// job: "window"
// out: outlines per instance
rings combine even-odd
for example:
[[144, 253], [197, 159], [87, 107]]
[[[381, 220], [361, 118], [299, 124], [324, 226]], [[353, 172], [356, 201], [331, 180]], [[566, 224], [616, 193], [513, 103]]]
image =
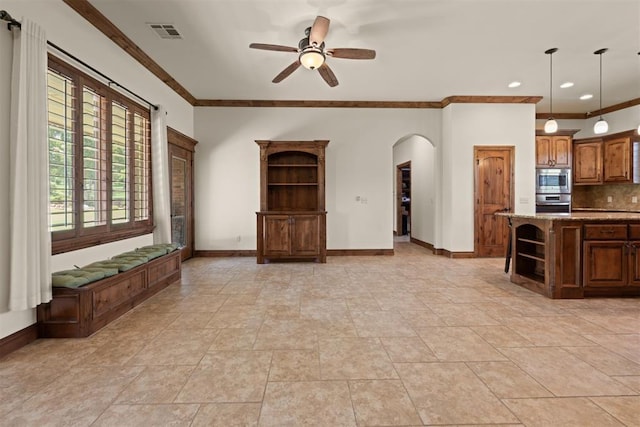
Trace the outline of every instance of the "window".
[[99, 82], [50, 55], [48, 75], [48, 114], [50, 202], [50, 227], [54, 254], [149, 233], [153, 228], [151, 210], [150, 114], [148, 110]]

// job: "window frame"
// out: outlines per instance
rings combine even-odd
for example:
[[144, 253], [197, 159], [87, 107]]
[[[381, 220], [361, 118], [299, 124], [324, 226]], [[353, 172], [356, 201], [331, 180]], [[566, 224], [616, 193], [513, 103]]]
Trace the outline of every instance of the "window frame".
[[[52, 255], [140, 236], [153, 232], [153, 198], [151, 150], [151, 123], [150, 110], [53, 55], [48, 54], [48, 71], [52, 70], [71, 80], [75, 86], [74, 109], [74, 150], [73, 205], [74, 227], [68, 230], [51, 231], [52, 247]], [[106, 162], [105, 179], [99, 179], [106, 186], [105, 199], [99, 201], [106, 204], [105, 215], [105, 224], [85, 228], [83, 220], [84, 186], [83, 138], [84, 134], [83, 110], [82, 106], [85, 86], [101, 97], [101, 111], [104, 116], [100, 121], [100, 149]], [[130, 124], [127, 129], [127, 153], [130, 160], [127, 166], [127, 186], [129, 221], [120, 223], [112, 223], [112, 165], [111, 146], [112, 124], [112, 106], [114, 102], [126, 107], [127, 111], [127, 119]], [[147, 204], [147, 219], [136, 220], [135, 161], [134, 114], [138, 114], [147, 120], [144, 133], [148, 169], [146, 170]]]

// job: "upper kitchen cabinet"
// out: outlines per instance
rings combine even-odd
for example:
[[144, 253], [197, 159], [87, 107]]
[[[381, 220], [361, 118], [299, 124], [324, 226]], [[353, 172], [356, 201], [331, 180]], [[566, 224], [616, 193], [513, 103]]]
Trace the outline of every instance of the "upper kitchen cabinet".
[[552, 136], [544, 134], [540, 134], [536, 136], [536, 167], [541, 168], [571, 168], [572, 160], [572, 136], [576, 131], [563, 131], [558, 134]]
[[632, 131], [629, 135], [603, 139], [603, 152], [604, 164], [603, 168], [604, 174], [604, 182], [609, 183], [640, 183], [640, 138], [635, 138]]
[[640, 183], [640, 139], [635, 131], [628, 131], [597, 138], [593, 138], [574, 141], [574, 183], [578, 185], [582, 184], [623, 183]]
[[573, 145], [573, 155], [574, 153], [573, 169], [574, 183], [579, 185], [586, 184], [602, 184], [602, 147], [603, 143], [601, 138], [589, 138], [591, 139], [576, 140]]

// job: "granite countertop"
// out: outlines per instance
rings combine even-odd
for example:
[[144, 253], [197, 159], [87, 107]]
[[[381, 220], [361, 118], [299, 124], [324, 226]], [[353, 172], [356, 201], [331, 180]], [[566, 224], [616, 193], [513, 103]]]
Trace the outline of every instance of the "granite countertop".
[[504, 216], [514, 218], [545, 219], [550, 220], [583, 220], [596, 221], [619, 220], [640, 220], [640, 212], [623, 212], [597, 211], [576, 211], [569, 213], [545, 213], [523, 214], [503, 212], [496, 213], [496, 215]]

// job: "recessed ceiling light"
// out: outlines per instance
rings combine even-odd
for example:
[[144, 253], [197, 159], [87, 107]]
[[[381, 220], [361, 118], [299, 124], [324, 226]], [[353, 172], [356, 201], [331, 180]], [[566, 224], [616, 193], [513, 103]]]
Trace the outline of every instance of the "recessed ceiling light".
[[520, 86], [521, 86], [521, 82], [517, 81], [514, 81], [508, 84], [509, 89], [510, 88], [516, 88]]
[[581, 100], [587, 100], [593, 98], [593, 95], [591, 94], [585, 94], [581, 96], [578, 98]]
[[573, 82], [565, 82], [560, 85], [560, 88], [569, 88], [575, 85], [574, 84]]

